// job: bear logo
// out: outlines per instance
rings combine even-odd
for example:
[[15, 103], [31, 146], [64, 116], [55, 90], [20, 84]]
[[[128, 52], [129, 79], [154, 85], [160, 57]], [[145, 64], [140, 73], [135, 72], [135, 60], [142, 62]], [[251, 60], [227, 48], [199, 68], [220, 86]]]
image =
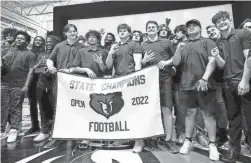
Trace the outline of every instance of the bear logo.
[[124, 101], [122, 98], [122, 92], [114, 92], [112, 93], [104, 94], [100, 94], [96, 93], [90, 94], [90, 101], [89, 103], [92, 109], [97, 113], [102, 115], [108, 119], [112, 116], [120, 112], [124, 105]]

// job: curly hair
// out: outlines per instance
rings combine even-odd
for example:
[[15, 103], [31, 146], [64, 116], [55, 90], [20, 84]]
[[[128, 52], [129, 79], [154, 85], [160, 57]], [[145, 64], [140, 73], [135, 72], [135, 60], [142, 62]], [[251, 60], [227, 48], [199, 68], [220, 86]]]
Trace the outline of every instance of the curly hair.
[[106, 36], [107, 37], [109, 35], [113, 37], [112, 43], [113, 41], [113, 44], [116, 40], [115, 35], [112, 33], [108, 32]]
[[53, 35], [49, 35], [45, 38], [48, 39], [46, 38], [51, 38], [53, 43], [52, 48], [53, 49], [57, 44], [61, 42], [61, 39], [57, 36]]
[[31, 37], [27, 32], [23, 31], [17, 31], [17, 33], [16, 33], [14, 38], [15, 38], [19, 35], [21, 35], [25, 36], [27, 44], [28, 43], [29, 44], [31, 40]]
[[85, 38], [88, 40], [90, 36], [91, 35], [96, 36], [100, 44], [101, 40], [101, 33], [95, 30], [88, 30], [90, 31], [85, 34]]
[[5, 28], [2, 32], [2, 36], [4, 40], [5, 40], [8, 35], [15, 37], [14, 36], [16, 35], [17, 31], [17, 29], [13, 28]]
[[215, 14], [212, 18], [212, 21], [215, 25], [216, 23], [219, 19], [224, 18], [230, 19], [230, 16], [228, 12], [226, 11], [219, 11], [219, 12]]

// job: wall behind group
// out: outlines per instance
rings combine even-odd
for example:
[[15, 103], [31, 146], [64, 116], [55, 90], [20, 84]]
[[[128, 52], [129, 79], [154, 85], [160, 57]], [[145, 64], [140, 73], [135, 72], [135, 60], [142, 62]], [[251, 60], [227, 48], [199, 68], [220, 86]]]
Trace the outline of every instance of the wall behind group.
[[78, 29], [79, 34], [83, 35], [90, 30], [99, 30], [102, 28], [104, 28], [106, 32], [110, 32], [116, 35], [116, 40], [119, 40], [117, 32], [117, 26], [120, 24], [125, 23], [129, 25], [133, 30], [139, 30], [144, 33], [146, 30], [146, 25], [147, 21], [152, 20], [156, 21], [159, 25], [161, 24], [165, 24], [165, 19], [167, 18], [171, 19], [169, 26], [172, 31], [176, 26], [181, 24], [185, 24], [188, 20], [195, 19], [199, 20], [202, 26], [202, 36], [207, 37], [206, 28], [208, 25], [212, 24], [211, 17], [212, 19], [213, 15], [219, 11], [228, 11], [230, 14], [230, 18], [233, 19], [232, 10], [232, 4], [225, 4], [227, 5], [222, 5], [196, 8], [167, 11], [139, 14], [119, 16], [108, 17], [96, 18], [82, 19], [68, 20], [68, 23], [76, 25]]
[[[68, 22], [70, 20], [84, 19], [97, 18], [118, 16], [139, 14], [168, 11], [177, 10], [183, 10], [187, 9], [204, 7], [217, 6], [229, 4], [232, 4], [232, 8], [234, 24], [235, 27], [238, 27], [239, 25], [245, 18], [250, 17], [251, 13], [250, 6], [251, 6], [251, 2], [244, 2], [234, 1], [236, 2], [228, 1], [133, 1], [135, 2], [129, 1], [110, 1], [106, 2], [100, 2], [94, 3], [65, 6], [55, 7], [54, 9], [53, 28], [56, 35], [62, 36], [63, 28]], [[201, 12], [198, 16], [203, 16], [205, 12]], [[100, 28], [106, 23], [100, 22]], [[209, 17], [205, 16], [204, 19], [211, 19], [210, 15]], [[175, 24], [173, 19], [170, 25]], [[165, 19], [163, 18], [163, 24]]]

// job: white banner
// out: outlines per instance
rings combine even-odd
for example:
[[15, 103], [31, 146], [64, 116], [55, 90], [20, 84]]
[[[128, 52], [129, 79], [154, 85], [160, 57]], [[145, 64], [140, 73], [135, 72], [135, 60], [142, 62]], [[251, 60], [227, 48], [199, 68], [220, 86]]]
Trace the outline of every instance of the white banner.
[[153, 66], [128, 75], [111, 79], [92, 79], [81, 76], [62, 73], [58, 73], [58, 87], [56, 113], [54, 128], [53, 133], [53, 138], [60, 139], [85, 139], [98, 140], [133, 139], [146, 138], [165, 134], [164, 133], [163, 126], [161, 117], [161, 113], [159, 91], [159, 70], [157, 66]]

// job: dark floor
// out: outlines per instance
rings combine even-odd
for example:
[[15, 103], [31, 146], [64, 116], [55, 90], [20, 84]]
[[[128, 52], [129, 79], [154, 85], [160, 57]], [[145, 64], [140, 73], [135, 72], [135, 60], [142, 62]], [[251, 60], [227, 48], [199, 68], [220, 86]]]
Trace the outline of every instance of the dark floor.
[[[208, 153], [207, 150], [196, 148], [191, 152], [187, 155], [174, 154], [170, 154], [164, 147], [157, 148], [152, 151], [144, 151], [139, 154], [132, 153], [131, 149], [114, 149], [106, 150], [108, 149], [95, 148], [81, 149], [75, 141], [64, 141], [56, 147], [49, 149], [43, 149], [44, 144], [48, 142], [48, 139], [40, 143], [34, 143], [33, 140], [34, 136], [30, 136], [26, 137], [19, 135], [17, 143], [6, 143], [6, 140], [2, 140], [1, 156], [1, 162], [4, 163], [69, 163], [207, 163], [211, 162], [208, 157]], [[251, 163], [251, 157], [242, 156], [239, 162]], [[223, 149], [219, 151], [224, 152]]]
[[[34, 143], [33, 140], [36, 135], [32, 135], [24, 136], [23, 132], [31, 126], [30, 121], [28, 105], [27, 100], [24, 102], [23, 113], [22, 128], [22, 132], [23, 133], [19, 134], [18, 141], [14, 143], [6, 143], [6, 139], [1, 140], [1, 162], [4, 163], [207, 163], [211, 162], [208, 157], [208, 149], [204, 148], [196, 143], [195, 148], [187, 155], [179, 155], [181, 154], [174, 155], [169, 153], [165, 148], [161, 146], [151, 151], [147, 151], [145, 150], [139, 154], [132, 153], [131, 149], [122, 148], [118, 149], [114, 149], [110, 148], [108, 151], [107, 149], [95, 148], [81, 149], [75, 141], [64, 141], [57, 146], [53, 148], [49, 149], [44, 149], [43, 147], [48, 141], [48, 140], [38, 143]], [[243, 154], [238, 163], [240, 162], [247, 163], [251, 163], [251, 156], [246, 153], [245, 149], [241, 149]], [[226, 148], [219, 149], [220, 153], [224, 153]], [[222, 161], [218, 161], [219, 163]]]

